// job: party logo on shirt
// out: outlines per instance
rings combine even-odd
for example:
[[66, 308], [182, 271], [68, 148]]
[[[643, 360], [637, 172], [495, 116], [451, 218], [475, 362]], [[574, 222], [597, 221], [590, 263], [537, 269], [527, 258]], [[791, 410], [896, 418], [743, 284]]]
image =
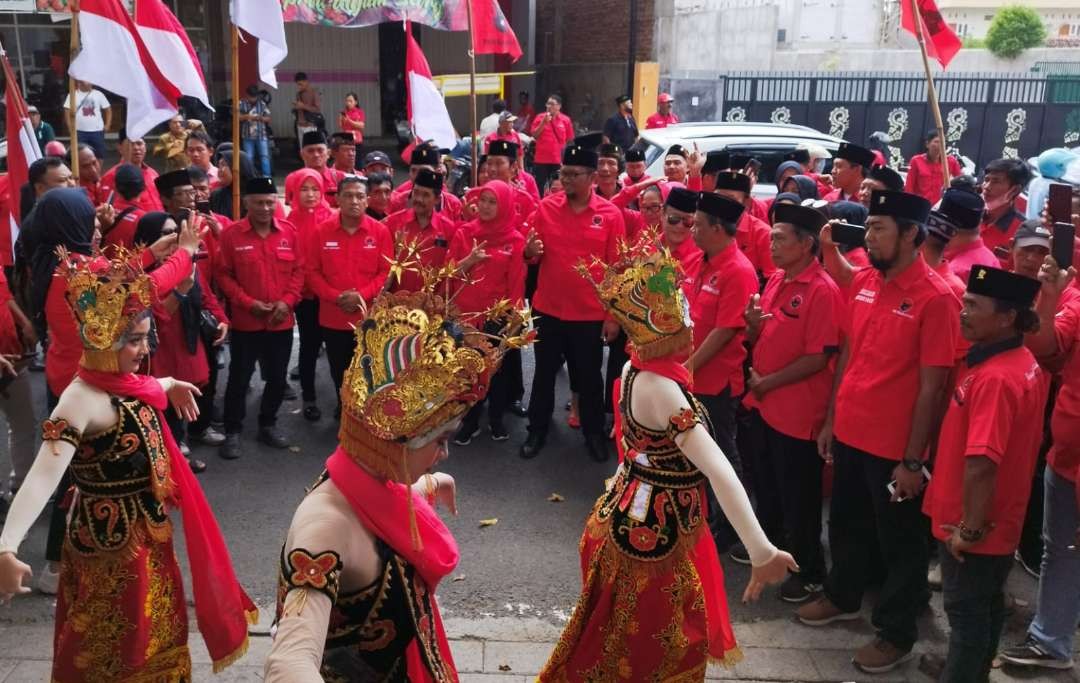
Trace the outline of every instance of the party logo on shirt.
[[283, 250], [291, 250], [291, 245], [287, 238], [282, 238], [279, 243], [278, 249]]
[[911, 312], [914, 306], [913, 300], [905, 298], [900, 303], [896, 309], [893, 312], [898, 315], [910, 319], [914, 317]]
[[599, 215], [594, 215], [592, 219], [592, 228], [599, 228], [603, 226], [603, 217]]
[[373, 248], [376, 246], [376, 242], [375, 238], [371, 236], [366, 236], [364, 244], [364, 248]]
[[793, 310], [798, 309], [802, 305], [803, 301], [803, 296], [796, 294], [798, 295], [793, 296], [789, 303], [789, 307]]

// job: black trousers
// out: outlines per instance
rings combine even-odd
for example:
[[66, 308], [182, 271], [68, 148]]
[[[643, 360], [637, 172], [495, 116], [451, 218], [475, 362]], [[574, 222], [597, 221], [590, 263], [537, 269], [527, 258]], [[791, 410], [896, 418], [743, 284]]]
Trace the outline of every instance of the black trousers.
[[[741, 479], [742, 475], [742, 464], [736, 442], [736, 403], [731, 394], [730, 384], [719, 395], [695, 394], [696, 398], [702, 403], [708, 414], [713, 428], [713, 439], [721, 449]], [[708, 514], [708, 522], [718, 550], [722, 555], [738, 541], [738, 536], [722, 511], [711, 487], [707, 485], [706, 492], [709, 507]]]
[[521, 351], [517, 349], [507, 352], [500, 367], [492, 378], [488, 393], [484, 400], [476, 403], [466, 415], [463, 425], [474, 431], [478, 426], [483, 413], [483, 409], [486, 401], [489, 424], [497, 424], [501, 422], [506, 409], [514, 398], [515, 380], [520, 381], [521, 365]]
[[202, 434], [211, 424], [213, 417], [213, 409], [216, 397], [219, 372], [217, 365], [217, 357], [221, 347], [208, 347], [206, 350], [209, 367], [209, 377], [206, 386], [201, 387], [202, 395], [196, 399], [199, 410], [199, 418], [187, 425], [187, 432], [189, 436]]
[[549, 179], [557, 174], [560, 168], [559, 164], [544, 164], [534, 163], [533, 168], [533, 174], [537, 183], [538, 188], [542, 196], [546, 191], [547, 186]]
[[984, 555], [965, 553], [963, 562], [957, 561], [939, 541], [939, 555], [941, 562], [944, 608], [950, 625], [949, 648], [944, 669], [939, 680], [943, 683], [983, 683], [988, 680], [992, 661], [996, 654], [1005, 620], [1004, 586], [1013, 563], [1012, 555]]
[[295, 307], [295, 313], [299, 334], [299, 343], [298, 366], [301, 386], [302, 398], [304, 402], [312, 402], [316, 400], [315, 379], [316, 367], [319, 351], [323, 341], [323, 329], [318, 323], [319, 302], [317, 298], [303, 300]]
[[604, 389], [602, 370], [603, 362], [602, 321], [566, 321], [536, 311], [537, 342], [534, 346], [536, 365], [529, 405], [529, 431], [546, 434], [550, 426], [554, 409], [556, 377], [565, 359], [574, 377], [574, 387], [579, 395], [579, 413], [583, 434], [587, 436], [602, 434], [604, 425], [603, 407]]
[[753, 460], [758, 517], [773, 543], [791, 552], [801, 569], [800, 576], [806, 583], [821, 583], [825, 576], [825, 561], [821, 542], [822, 524], [822, 490], [821, 485], [824, 462], [818, 453], [816, 441], [795, 438], [772, 429], [755, 410], [752, 417], [760, 423], [765, 442], [752, 459], [749, 455], [745, 460]]
[[246, 411], [246, 395], [257, 362], [265, 385], [262, 396], [258, 421], [259, 427], [269, 427], [276, 423], [277, 413], [283, 400], [294, 333], [289, 329], [280, 331], [233, 332], [230, 346], [231, 359], [225, 397], [225, 423], [226, 433], [241, 433]]
[[604, 406], [606, 414], [613, 414], [614, 408], [617, 398], [613, 393], [615, 380], [620, 377], [626, 363], [629, 359], [629, 355], [626, 350], [628, 339], [624, 331], [620, 331], [618, 336], [608, 347], [608, 354], [605, 379], [605, 397]]
[[824, 585], [825, 595], [840, 609], [849, 612], [860, 609], [864, 592], [871, 575], [871, 562], [867, 547], [877, 545], [885, 564], [887, 573], [872, 614], [872, 622], [880, 637], [901, 650], [909, 650], [918, 638], [916, 618], [929, 599], [927, 580], [929, 545], [927, 538], [929, 523], [921, 511], [923, 496], [896, 503], [891, 502], [887, 486], [898, 463], [859, 450], [836, 440], [833, 446], [834, 478], [830, 509], [829, 538], [833, 564]]
[[[352, 360], [356, 345], [355, 334], [352, 330], [339, 330], [322, 327], [321, 334], [327, 350], [327, 361], [330, 368], [330, 372], [336, 391], [340, 392], [344, 374]], [[340, 405], [340, 395], [337, 401]]]

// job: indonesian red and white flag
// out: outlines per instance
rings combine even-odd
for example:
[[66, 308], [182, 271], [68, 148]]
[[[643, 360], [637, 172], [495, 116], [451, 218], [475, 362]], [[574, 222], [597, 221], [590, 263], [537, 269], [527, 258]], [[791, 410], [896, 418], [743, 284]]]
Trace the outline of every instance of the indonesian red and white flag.
[[180, 90], [163, 75], [120, 0], [81, 0], [79, 19], [81, 51], [71, 63], [68, 72], [74, 78], [92, 83], [125, 98], [127, 107], [126, 129], [129, 137], [135, 138], [142, 137], [158, 124], [175, 116], [178, 112], [177, 101], [181, 94]]
[[409, 22], [404, 22], [407, 41], [406, 60], [407, 90], [407, 106], [409, 119], [416, 139], [426, 141], [431, 140], [440, 148], [451, 149], [457, 144], [457, 135], [446, 106], [444, 97], [435, 84], [426, 57], [410, 31]]
[[195, 50], [184, 28], [161, 0], [139, 0], [136, 4], [135, 22], [138, 32], [161, 72], [178, 88], [181, 94], [198, 99], [207, 107], [212, 109], [208, 96], [203, 72]]
[[6, 87], [5, 103], [6, 107], [6, 123], [8, 183], [9, 198], [7, 204], [8, 216], [0, 218], [7, 223], [7, 227], [0, 236], [0, 242], [5, 258], [0, 260], [5, 263], [10, 263], [13, 257], [13, 248], [19, 233], [20, 188], [28, 181], [28, 168], [30, 164], [43, 157], [29, 117], [27, 106], [20, 91], [16, 76], [5, 54], [1, 58]]
[[288, 53], [281, 0], [230, 0], [230, 15], [233, 23], [258, 40], [258, 72], [261, 80], [274, 88], [278, 86], [274, 68], [283, 61]]
[[473, 49], [476, 54], [506, 54], [510, 56], [512, 62], [517, 61], [523, 54], [519, 43], [497, 0], [468, 0], [472, 5], [473, 29], [472, 33]]

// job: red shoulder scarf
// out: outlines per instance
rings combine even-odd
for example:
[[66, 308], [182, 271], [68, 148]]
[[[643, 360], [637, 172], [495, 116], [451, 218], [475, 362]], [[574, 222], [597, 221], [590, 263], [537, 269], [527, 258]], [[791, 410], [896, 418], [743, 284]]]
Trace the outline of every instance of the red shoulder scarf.
[[78, 375], [84, 382], [112, 395], [140, 400], [156, 410], [169, 459], [171, 477], [175, 485], [171, 503], [180, 508], [192, 579], [193, 595], [198, 626], [213, 661], [216, 673], [243, 656], [248, 647], [248, 624], [257, 622], [258, 610], [237, 581], [228, 551], [212, 511], [187, 461], [181, 453], [162, 413], [168, 404], [168, 399], [158, 380], [150, 376], [101, 372], [80, 368]]

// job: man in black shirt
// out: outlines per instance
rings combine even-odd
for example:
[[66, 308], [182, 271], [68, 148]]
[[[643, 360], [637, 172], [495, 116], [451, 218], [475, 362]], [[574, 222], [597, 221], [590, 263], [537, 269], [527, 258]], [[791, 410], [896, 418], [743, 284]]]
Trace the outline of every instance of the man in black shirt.
[[618, 112], [607, 120], [603, 129], [604, 142], [616, 145], [622, 149], [629, 149], [636, 141], [638, 137], [638, 129], [632, 113], [633, 107], [632, 101], [627, 95], [621, 95], [615, 100], [618, 107]]

